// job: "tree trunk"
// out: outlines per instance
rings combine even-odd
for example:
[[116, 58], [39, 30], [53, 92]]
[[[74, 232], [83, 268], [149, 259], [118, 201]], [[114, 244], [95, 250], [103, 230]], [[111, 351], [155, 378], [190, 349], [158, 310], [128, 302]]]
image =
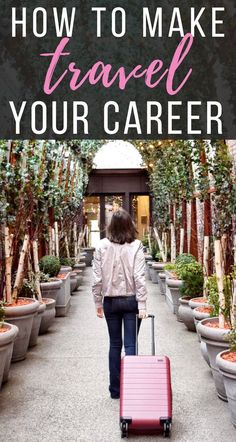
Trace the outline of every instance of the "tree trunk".
[[56, 257], [60, 258], [59, 257], [59, 237], [58, 226], [58, 222], [56, 222], [54, 223], [55, 239], [55, 251]]
[[227, 267], [227, 252], [228, 240], [228, 236], [225, 232], [222, 236], [221, 241], [221, 245], [222, 263], [224, 271], [224, 273], [226, 273]]
[[19, 263], [18, 267], [15, 281], [13, 289], [12, 298], [15, 299], [17, 298], [18, 292], [19, 289], [23, 279], [24, 273], [24, 267], [25, 257], [27, 253], [29, 242], [29, 236], [27, 233], [24, 238], [24, 240], [22, 248], [20, 255]]
[[210, 247], [209, 249], [210, 244], [210, 240], [209, 236], [204, 236], [204, 241], [203, 260], [203, 264], [204, 282], [204, 286], [203, 293], [205, 297], [206, 295], [206, 284], [208, 279], [209, 273], [209, 253]]
[[53, 228], [51, 229], [52, 237], [52, 255], [55, 256], [56, 249], [55, 240], [55, 229]]
[[188, 246], [187, 229], [187, 202], [185, 198], [182, 202], [182, 227], [184, 231], [184, 240], [183, 249], [183, 253], [187, 253], [188, 251]]
[[69, 243], [68, 240], [67, 233], [65, 233], [65, 246], [66, 250], [67, 258], [71, 258], [70, 257]]
[[52, 228], [50, 225], [48, 229], [49, 241], [49, 255], [52, 256], [53, 254], [53, 248], [52, 233]]
[[75, 263], [79, 263], [80, 257], [80, 250], [82, 245], [83, 237], [83, 232], [80, 232], [78, 236], [77, 247], [77, 256], [75, 258]]
[[151, 235], [152, 234], [148, 233], [148, 243], [150, 254], [152, 250], [151, 241]]
[[73, 232], [74, 248], [74, 254], [75, 258], [77, 257], [78, 253], [78, 244], [77, 231], [77, 227], [76, 223], [74, 223], [73, 228]]
[[219, 295], [220, 312], [219, 317], [219, 326], [220, 328], [224, 328], [225, 324], [224, 315], [223, 317], [222, 311], [223, 311], [225, 307], [224, 288], [224, 274], [223, 269], [222, 256], [221, 241], [219, 240], [215, 240], [214, 244], [215, 252], [215, 265], [216, 269], [217, 283]]
[[163, 247], [160, 237], [156, 228], [154, 228], [154, 233], [156, 240], [158, 244], [159, 249], [162, 257], [163, 262], [166, 262], [166, 258]]
[[167, 232], [164, 232], [164, 252], [166, 259], [167, 262], [168, 245], [168, 239]]
[[176, 245], [175, 236], [174, 219], [174, 208], [173, 204], [170, 204], [170, 234], [171, 252], [171, 262], [175, 262], [176, 256]]
[[5, 297], [6, 302], [9, 303], [11, 302], [11, 277], [12, 263], [11, 244], [11, 240], [8, 227], [5, 227], [5, 260], [6, 264], [5, 275], [6, 282]]
[[33, 258], [34, 262], [35, 278], [36, 285], [37, 295], [39, 301], [42, 302], [42, 297], [40, 285], [40, 271], [39, 267], [38, 250], [38, 243], [35, 239], [33, 242]]
[[191, 220], [190, 247], [190, 253], [194, 256], [195, 256], [198, 261], [198, 245], [197, 226], [197, 217], [196, 202], [196, 198], [193, 198], [191, 202]]
[[225, 274], [227, 274], [231, 272], [232, 265], [234, 264], [233, 247], [233, 240], [232, 235], [233, 227], [231, 222], [231, 225], [227, 227], [227, 232], [224, 233], [222, 237], [222, 246], [223, 262]]
[[[204, 202], [204, 238], [207, 237], [209, 238], [208, 255], [208, 262], [206, 271], [209, 277], [213, 272], [213, 263], [211, 254], [210, 243], [210, 239], [212, 236], [212, 216], [211, 201], [211, 197], [209, 192], [205, 197]], [[208, 168], [206, 154], [204, 145], [204, 141], [202, 139], [201, 154], [201, 162], [204, 167], [205, 167], [204, 174], [205, 178], [208, 179]]]
[[179, 254], [182, 254], [184, 251], [184, 245], [185, 233], [184, 228], [180, 228], [180, 241], [179, 250]]
[[173, 262], [174, 263], [176, 259], [176, 247], [175, 230], [174, 225], [172, 222], [170, 226], [171, 232], [171, 262]]
[[50, 226], [53, 227], [54, 223], [54, 217], [55, 219], [54, 210], [51, 206], [48, 211], [49, 219]]
[[177, 221], [177, 213], [179, 209], [179, 203], [175, 203], [174, 208], [174, 220], [175, 234], [176, 250], [176, 254], [178, 250], [179, 252], [180, 246], [180, 224], [178, 219]]
[[236, 267], [236, 234], [234, 234], [233, 241], [234, 255], [234, 264]]
[[210, 239], [212, 236], [212, 223], [211, 204], [211, 200], [210, 193], [205, 200], [204, 203], [204, 237], [209, 237], [209, 250], [208, 263], [208, 267], [207, 272], [208, 270], [208, 275], [211, 275], [213, 272], [213, 265], [210, 246]]

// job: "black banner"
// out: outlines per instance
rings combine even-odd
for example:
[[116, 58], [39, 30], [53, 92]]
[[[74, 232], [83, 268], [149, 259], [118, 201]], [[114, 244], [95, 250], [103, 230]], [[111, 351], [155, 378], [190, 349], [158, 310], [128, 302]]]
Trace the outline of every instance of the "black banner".
[[235, 10], [232, 0], [202, 1], [142, 1], [138, 0], [54, 1], [8, 1], [1, 1], [0, 116], [1, 138], [31, 138], [54, 139], [77, 138], [112, 139], [217, 138], [234, 139], [236, 135], [236, 111]]

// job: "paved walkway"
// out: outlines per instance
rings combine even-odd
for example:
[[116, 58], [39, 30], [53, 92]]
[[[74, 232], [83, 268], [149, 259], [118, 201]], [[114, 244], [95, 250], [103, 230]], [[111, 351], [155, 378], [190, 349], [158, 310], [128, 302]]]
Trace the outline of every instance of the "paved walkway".
[[[104, 320], [96, 318], [90, 292], [91, 276], [91, 269], [87, 269], [84, 284], [73, 297], [70, 312], [67, 318], [57, 318], [51, 332], [39, 338], [39, 344], [29, 352], [25, 361], [13, 364], [9, 381], [0, 394], [0, 441], [39, 442], [120, 442], [119, 423], [119, 401], [109, 399], [108, 391], [108, 378], [107, 357], [108, 345], [106, 325]], [[201, 358], [196, 334], [187, 331], [170, 312], [156, 285], [148, 282], [149, 294], [149, 311], [156, 315], [156, 339], [158, 352], [167, 354], [171, 358], [174, 410], [174, 422], [172, 436], [172, 441], [185, 442], [233, 442], [236, 437], [236, 432], [231, 424], [227, 405], [217, 397], [209, 369]], [[144, 321], [140, 335], [140, 353], [149, 348], [149, 321]], [[162, 440], [162, 436], [132, 436], [129, 440], [144, 442]]]

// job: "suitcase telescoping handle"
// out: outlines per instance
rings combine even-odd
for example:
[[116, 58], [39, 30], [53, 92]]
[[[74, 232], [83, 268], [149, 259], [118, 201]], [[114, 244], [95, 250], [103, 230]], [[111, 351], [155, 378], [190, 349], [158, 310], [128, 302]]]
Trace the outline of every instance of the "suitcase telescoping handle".
[[[152, 354], [154, 357], [155, 353], [155, 344], [154, 327], [154, 322], [155, 316], [151, 314], [150, 314], [146, 317], [151, 319], [151, 348]], [[138, 355], [138, 313], [136, 316], [136, 355]]]

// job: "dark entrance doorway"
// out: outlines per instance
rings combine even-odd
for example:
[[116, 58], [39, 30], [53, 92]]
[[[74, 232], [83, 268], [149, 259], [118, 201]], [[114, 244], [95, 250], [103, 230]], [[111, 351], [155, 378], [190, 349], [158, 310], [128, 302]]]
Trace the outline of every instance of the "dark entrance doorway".
[[88, 228], [88, 243], [92, 246], [96, 246], [97, 242], [106, 235], [106, 228], [111, 218], [113, 211], [120, 206], [124, 208], [132, 215], [141, 239], [146, 232], [150, 224], [150, 203], [147, 171], [144, 169], [98, 169], [91, 173], [84, 203], [84, 221]]

